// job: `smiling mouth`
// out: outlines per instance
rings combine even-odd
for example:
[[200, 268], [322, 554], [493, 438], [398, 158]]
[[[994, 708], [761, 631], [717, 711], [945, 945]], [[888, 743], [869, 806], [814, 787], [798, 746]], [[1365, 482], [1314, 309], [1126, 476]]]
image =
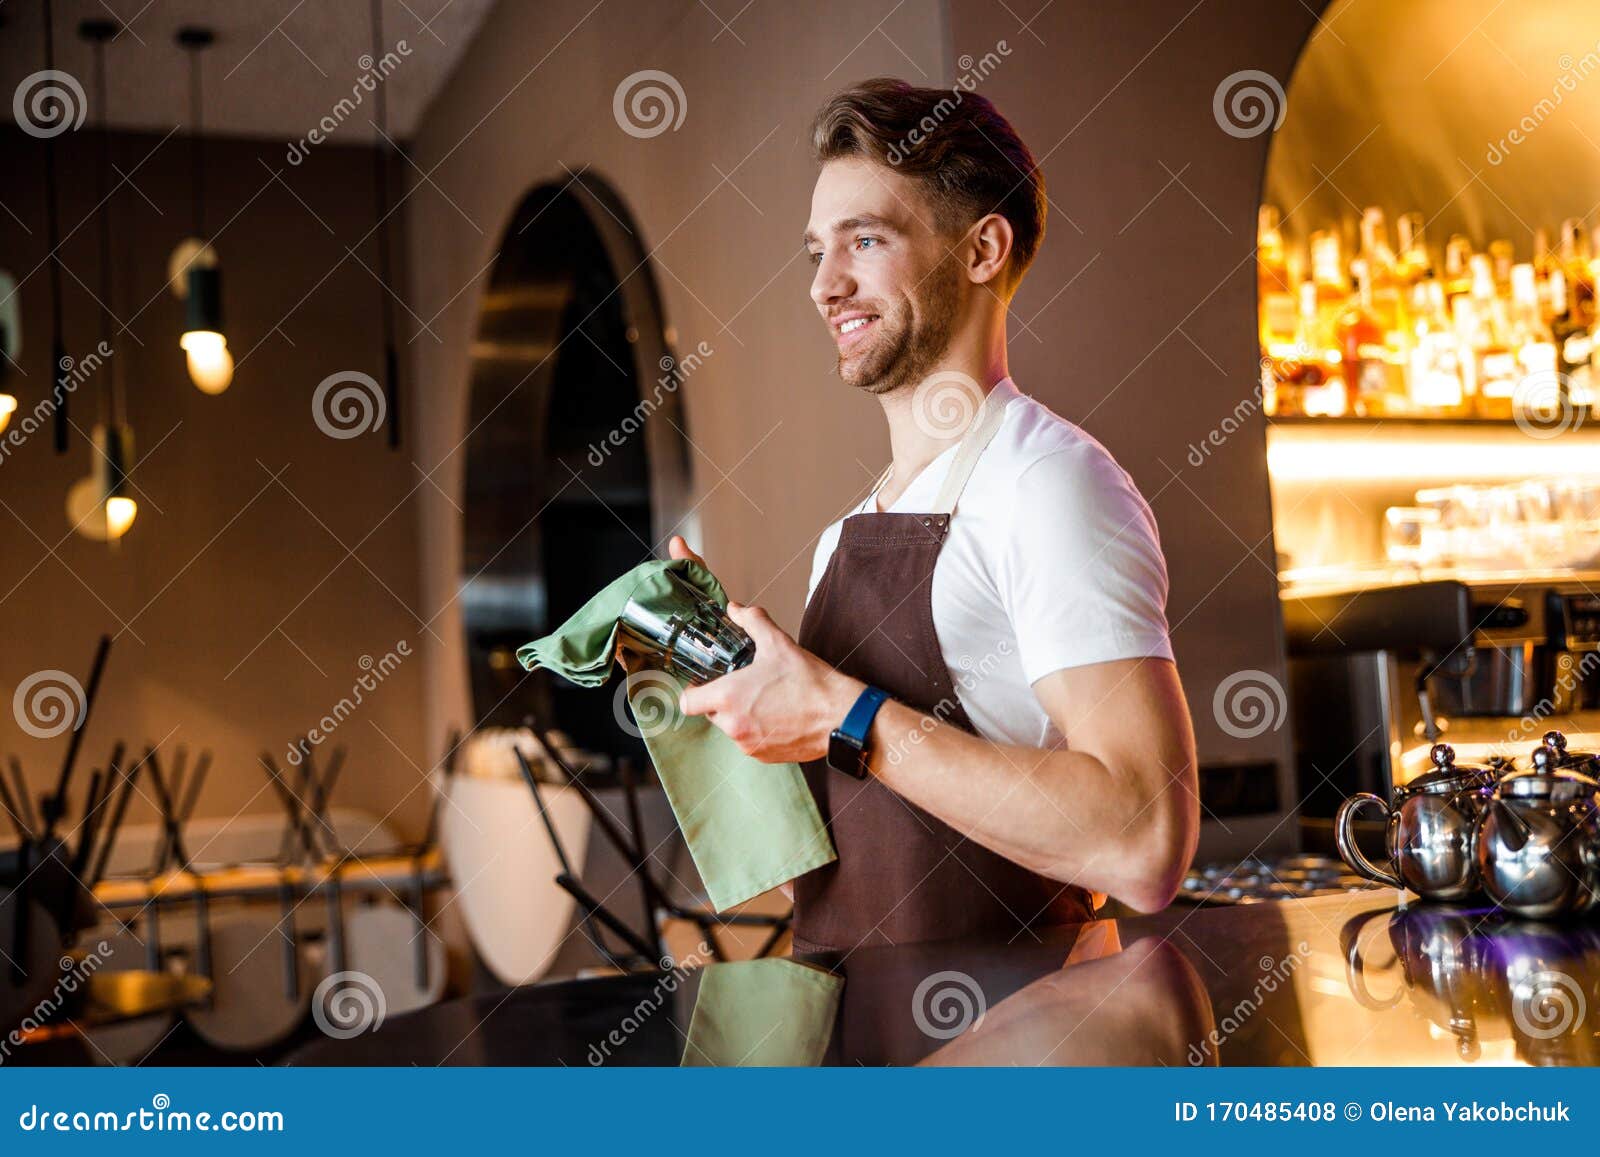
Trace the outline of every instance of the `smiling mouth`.
[[834, 324], [836, 339], [841, 346], [852, 344], [874, 324], [880, 319], [879, 315], [864, 315], [849, 318], [845, 320]]

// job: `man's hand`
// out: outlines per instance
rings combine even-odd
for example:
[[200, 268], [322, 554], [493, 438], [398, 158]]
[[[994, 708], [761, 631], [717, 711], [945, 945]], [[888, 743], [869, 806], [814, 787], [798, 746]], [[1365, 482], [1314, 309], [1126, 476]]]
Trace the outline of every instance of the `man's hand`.
[[804, 649], [777, 627], [763, 610], [729, 602], [727, 615], [751, 636], [757, 649], [751, 665], [702, 685], [684, 688], [679, 701], [680, 710], [689, 715], [704, 715], [730, 737], [745, 753], [765, 763], [798, 762], [825, 757], [830, 733], [844, 717], [864, 686]]
[[705, 560], [689, 547], [685, 539], [679, 535], [672, 535], [668, 545], [669, 558], [673, 560], [687, 560], [692, 561], [702, 566], [706, 566]]

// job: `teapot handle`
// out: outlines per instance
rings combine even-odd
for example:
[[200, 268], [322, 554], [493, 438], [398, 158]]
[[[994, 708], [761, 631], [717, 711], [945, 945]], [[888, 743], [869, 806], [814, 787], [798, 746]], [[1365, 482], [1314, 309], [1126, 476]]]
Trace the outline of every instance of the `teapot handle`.
[[1404, 883], [1394, 872], [1375, 865], [1361, 852], [1351, 829], [1351, 822], [1358, 811], [1369, 804], [1376, 805], [1387, 817], [1392, 812], [1387, 802], [1375, 794], [1362, 792], [1351, 796], [1340, 806], [1335, 819], [1335, 840], [1338, 851], [1347, 864], [1359, 874], [1369, 879], [1397, 888], [1404, 888]]
[[1395, 1007], [1403, 999], [1405, 984], [1400, 985], [1386, 1001], [1380, 1001], [1372, 995], [1366, 983], [1361, 944], [1363, 931], [1374, 917], [1381, 915], [1393, 917], [1396, 909], [1372, 909], [1357, 915], [1341, 929], [1341, 944], [1345, 957], [1347, 985], [1355, 999], [1365, 1008], [1380, 1011]]

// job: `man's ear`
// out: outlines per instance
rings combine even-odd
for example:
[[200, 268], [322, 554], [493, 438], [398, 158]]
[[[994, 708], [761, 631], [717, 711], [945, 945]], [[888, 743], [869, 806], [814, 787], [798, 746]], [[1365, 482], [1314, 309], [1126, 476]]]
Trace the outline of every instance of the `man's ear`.
[[976, 284], [988, 284], [1003, 292], [1005, 285], [1005, 272], [1008, 267], [1014, 241], [1014, 232], [1008, 219], [1001, 214], [991, 213], [974, 224], [968, 232], [969, 244], [966, 272], [970, 280]]

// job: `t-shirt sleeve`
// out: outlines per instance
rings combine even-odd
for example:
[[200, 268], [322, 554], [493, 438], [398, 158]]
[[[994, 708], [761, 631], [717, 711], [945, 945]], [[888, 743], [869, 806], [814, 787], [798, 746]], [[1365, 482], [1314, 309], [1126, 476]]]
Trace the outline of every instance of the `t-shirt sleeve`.
[[1129, 476], [1103, 448], [1093, 443], [1052, 452], [1032, 463], [1019, 475], [1012, 519], [998, 574], [1000, 593], [1015, 632], [1025, 676], [1032, 683], [1057, 670], [1122, 659], [1151, 657], [1172, 658], [1165, 611], [1169, 583], [1154, 516]]
[[825, 528], [814, 549], [805, 602], [808, 606], [821, 580], [838, 541], [838, 523]]

